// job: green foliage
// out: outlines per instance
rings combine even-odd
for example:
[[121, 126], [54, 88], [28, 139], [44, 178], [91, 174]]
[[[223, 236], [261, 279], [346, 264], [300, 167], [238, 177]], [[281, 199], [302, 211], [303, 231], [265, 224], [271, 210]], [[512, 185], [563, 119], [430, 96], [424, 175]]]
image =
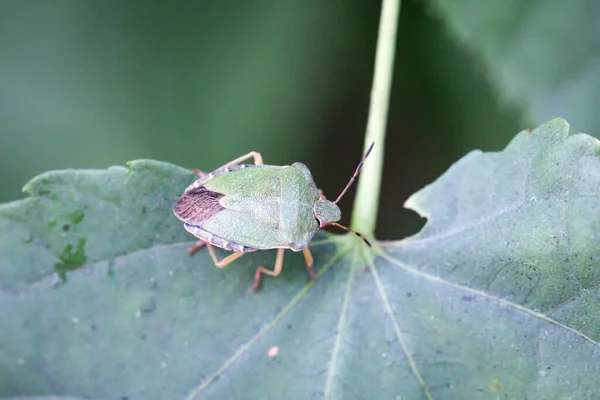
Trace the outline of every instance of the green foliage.
[[84, 400], [80, 398], [68, 397], [47, 396], [34, 396], [32, 397], [25, 397], [13, 398], [13, 400]]
[[[355, 60], [365, 34], [350, 23], [361, 8], [344, 1], [307, 5], [303, 0], [276, 4], [266, 0], [230, 5], [225, 3], [191, 2], [181, 7], [173, 7], [171, 3], [143, 1], [86, 3], [78, 0], [65, 0], [58, 5], [47, 2], [0, 3], [1, 48], [2, 70], [0, 77], [0, 119], [2, 123], [0, 169], [5, 171], [0, 188], [0, 201], [15, 200], [24, 181], [38, 172], [53, 168], [102, 166], [142, 157], [172, 160], [189, 167], [196, 167], [201, 149], [203, 168], [210, 169], [229, 156], [258, 148], [279, 164], [292, 157], [306, 161], [315, 156], [323, 130], [323, 117], [348, 85], [348, 54]], [[369, 69], [372, 63], [370, 51], [362, 58]], [[370, 44], [376, 31], [371, 29], [366, 36]], [[372, 8], [378, 16], [376, 3]]]
[[[214, 267], [205, 249], [190, 257], [184, 250], [194, 242], [170, 211], [175, 200], [195, 177], [190, 171], [164, 163], [144, 160], [102, 171], [64, 171], [42, 174], [25, 186], [30, 198], [0, 206], [0, 396], [65, 395], [99, 399], [268, 398], [304, 399], [403, 398], [483, 399], [494, 398], [591, 398], [599, 389], [600, 294], [598, 189], [600, 185], [599, 142], [586, 135], [569, 135], [566, 122], [557, 119], [531, 132], [521, 132], [502, 153], [469, 153], [435, 182], [410, 198], [407, 205], [429, 219], [421, 233], [402, 241], [377, 243], [371, 251], [356, 237], [319, 234], [312, 245], [318, 280], [308, 284], [301, 254], [287, 252], [281, 277], [265, 277], [260, 293], [249, 291], [256, 265], [273, 265], [274, 252], [250, 253], [223, 270]], [[267, 355], [275, 345], [280, 350], [274, 358]]]
[[597, 111], [600, 89], [597, 62], [600, 51], [595, 30], [600, 14], [600, 10], [594, 0], [585, 0], [574, 2], [515, 1], [487, 2], [468, 0], [432, 2], [454, 34], [482, 57], [489, 69], [498, 92], [525, 111], [529, 120], [537, 124], [558, 114], [577, 123], [576, 130], [597, 134], [600, 130], [600, 115]]

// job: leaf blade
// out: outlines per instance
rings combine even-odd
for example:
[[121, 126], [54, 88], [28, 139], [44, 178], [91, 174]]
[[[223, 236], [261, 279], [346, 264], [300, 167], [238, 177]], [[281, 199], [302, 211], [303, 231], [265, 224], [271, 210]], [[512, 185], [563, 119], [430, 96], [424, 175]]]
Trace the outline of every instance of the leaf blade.
[[[256, 265], [273, 264], [274, 252], [250, 253], [223, 270], [215, 268], [205, 250], [191, 257], [184, 250], [193, 243], [170, 211], [177, 196], [194, 178], [190, 171], [146, 160], [108, 171], [44, 175], [28, 187], [36, 196], [0, 207], [0, 232], [2, 288], [0, 292], [0, 378], [11, 385], [0, 385], [0, 396], [57, 395], [103, 398], [285, 398], [456, 398], [590, 396], [598, 391], [595, 377], [599, 373], [598, 268], [594, 268], [600, 224], [596, 213], [600, 171], [597, 141], [583, 135], [567, 135], [568, 125], [559, 119], [532, 132], [521, 132], [502, 153], [473, 153], [457, 163], [447, 173], [407, 202], [430, 220], [421, 233], [399, 242], [378, 243], [372, 251], [353, 236], [319, 235], [312, 246], [318, 280], [308, 284], [301, 254], [287, 253], [281, 277], [266, 279], [259, 294], [249, 292]], [[86, 263], [67, 273], [68, 281], [58, 286], [53, 269], [65, 246], [82, 238], [86, 238]], [[33, 232], [47, 247], [26, 242], [20, 236]], [[40, 194], [39, 184], [50, 176], [58, 183]], [[147, 222], [136, 200], [153, 211]], [[80, 221], [65, 232], [61, 225], [70, 219]], [[76, 213], [83, 203], [88, 206], [83, 217]], [[561, 243], [547, 235], [559, 230]], [[123, 235], [137, 236], [119, 242]]]

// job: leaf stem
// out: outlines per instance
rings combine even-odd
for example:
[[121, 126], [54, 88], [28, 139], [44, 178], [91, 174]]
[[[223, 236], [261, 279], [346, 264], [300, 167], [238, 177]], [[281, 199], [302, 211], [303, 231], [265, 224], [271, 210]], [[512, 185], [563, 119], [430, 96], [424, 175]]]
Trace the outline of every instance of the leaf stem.
[[352, 215], [351, 227], [369, 237], [373, 237], [376, 224], [383, 166], [384, 146], [394, 62], [397, 28], [400, 11], [401, 0], [383, 0], [381, 12], [376, 51], [374, 73], [369, 114], [364, 144], [365, 153], [372, 142], [376, 143], [368, 160], [364, 165], [358, 184]]

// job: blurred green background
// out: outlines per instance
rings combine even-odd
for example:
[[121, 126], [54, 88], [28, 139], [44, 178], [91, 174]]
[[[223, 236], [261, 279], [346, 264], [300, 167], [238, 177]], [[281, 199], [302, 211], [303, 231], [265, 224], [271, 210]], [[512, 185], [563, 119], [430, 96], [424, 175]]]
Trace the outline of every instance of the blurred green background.
[[[1, 203], [23, 197], [21, 187], [32, 177], [47, 170], [69, 168], [104, 168], [138, 158], [158, 159], [191, 168], [212, 169], [250, 150], [260, 151], [268, 164], [287, 164], [300, 160], [310, 166], [317, 184], [332, 198], [343, 188], [360, 157], [368, 109], [380, 3], [349, 0], [268, 2], [140, 1], [22, 0], [0, 2], [0, 137]], [[517, 132], [557, 116], [568, 117], [555, 101], [550, 109], [535, 99], [547, 99], [535, 84], [547, 88], [534, 68], [536, 57], [545, 63], [558, 52], [571, 61], [568, 51], [579, 51], [581, 46], [593, 56], [598, 47], [592, 34], [580, 29], [574, 34], [592, 38], [583, 44], [567, 34], [563, 39], [581, 45], [568, 48], [540, 47], [530, 39], [512, 53], [502, 50], [514, 45], [531, 13], [513, 1], [501, 13], [491, 4], [477, 9], [471, 0], [438, 3], [403, 1], [386, 147], [385, 170], [377, 234], [382, 239], [400, 238], [417, 231], [424, 221], [401, 206], [408, 196], [441, 175], [451, 164], [472, 149], [501, 150]], [[354, 190], [343, 200], [344, 222], [348, 222]], [[533, 84], [504, 88], [522, 71], [519, 80]], [[534, 60], [524, 67], [513, 61], [517, 57], [528, 63], [529, 52]], [[510, 40], [504, 48], [501, 33], [508, 32]], [[586, 13], [586, 0], [573, 7]], [[547, 37], [535, 32], [531, 36], [542, 41]], [[588, 86], [585, 93], [597, 96]], [[548, 25], [546, 29], [567, 29]]]

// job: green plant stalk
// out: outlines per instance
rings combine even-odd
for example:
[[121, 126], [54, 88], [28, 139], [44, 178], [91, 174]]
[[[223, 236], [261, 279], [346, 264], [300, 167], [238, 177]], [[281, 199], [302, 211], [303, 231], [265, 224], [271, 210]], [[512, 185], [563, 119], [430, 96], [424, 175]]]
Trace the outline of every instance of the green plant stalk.
[[368, 161], [364, 165], [359, 179], [356, 196], [352, 213], [351, 227], [369, 237], [373, 237], [375, 229], [378, 210], [383, 164], [385, 135], [388, 115], [389, 102], [393, 71], [398, 20], [400, 12], [401, 0], [383, 0], [378, 34], [373, 83], [368, 120], [364, 145], [365, 152], [371, 143], [376, 142]]

